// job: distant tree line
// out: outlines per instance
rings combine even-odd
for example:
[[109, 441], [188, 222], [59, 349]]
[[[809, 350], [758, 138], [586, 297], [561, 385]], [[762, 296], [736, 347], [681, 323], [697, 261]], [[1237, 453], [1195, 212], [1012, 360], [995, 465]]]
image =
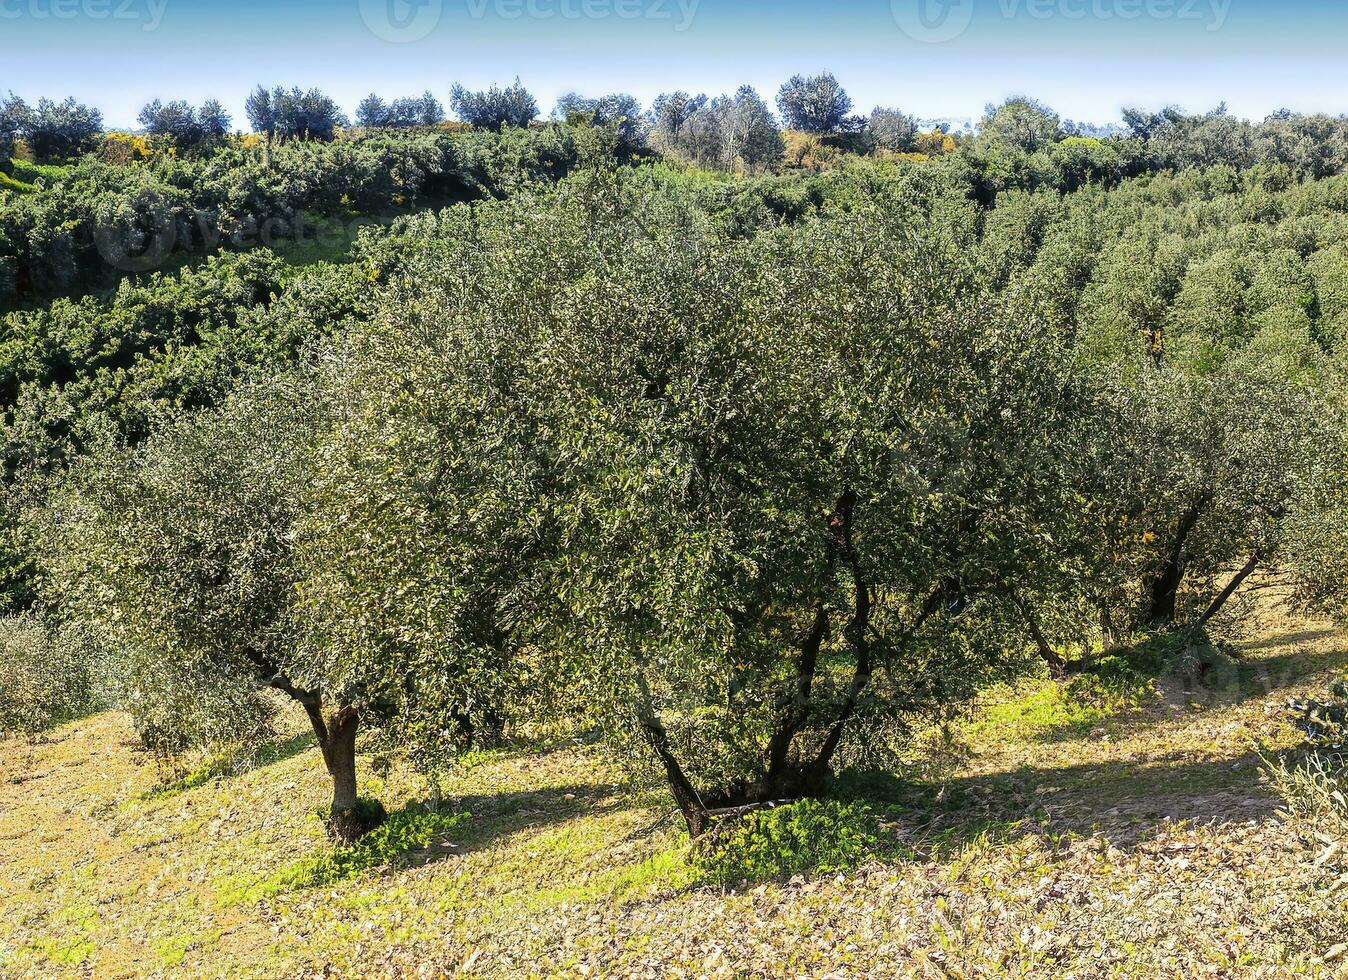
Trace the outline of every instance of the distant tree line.
[[68, 159], [92, 149], [103, 130], [102, 113], [70, 98], [57, 102], [43, 98], [32, 108], [11, 93], [0, 105], [0, 165], [7, 169], [18, 139], [22, 139], [37, 159]]
[[281, 142], [265, 157], [240, 146], [225, 146], [209, 156], [194, 155], [160, 160], [154, 168], [111, 165], [90, 155], [48, 183], [41, 193], [21, 195], [0, 203], [0, 307], [109, 285], [128, 274], [164, 268], [176, 256], [244, 249], [303, 237], [306, 216], [345, 214], [351, 207], [363, 214], [384, 214], [419, 204], [506, 194], [523, 181], [556, 179], [576, 165], [578, 131], [562, 125], [544, 128], [493, 133], [371, 130], [338, 143]]
[[166, 138], [179, 152], [220, 144], [230, 132], [231, 118], [217, 100], [207, 100], [198, 110], [183, 100], [162, 103], [157, 99], [145, 105], [139, 114], [138, 120], [148, 135]]
[[445, 119], [444, 108], [429, 90], [415, 98], [405, 97], [386, 102], [376, 94], [372, 93], [357, 106], [355, 118], [356, 125], [377, 128], [386, 127], [399, 128], [436, 125]]
[[[705, 168], [756, 172], [785, 166], [824, 170], [851, 156], [874, 153], [928, 158], [959, 154], [985, 204], [1002, 190], [1051, 187], [1067, 192], [1089, 183], [1109, 186], [1136, 174], [1220, 165], [1242, 170], [1260, 166], [1286, 166], [1295, 179], [1316, 179], [1348, 169], [1348, 118], [1278, 112], [1258, 124], [1235, 119], [1221, 106], [1209, 113], [1187, 114], [1176, 108], [1123, 110], [1122, 125], [1098, 126], [1065, 120], [1036, 99], [1018, 95], [987, 107], [974, 136], [922, 131], [914, 116], [897, 108], [876, 106], [868, 115], [853, 114], [853, 100], [832, 73], [793, 76], [776, 92], [776, 113], [751, 87], [718, 97], [675, 91], [659, 95], [647, 110], [631, 95], [562, 95], [550, 115], [558, 121], [613, 129], [625, 153], [655, 152]], [[66, 160], [97, 148], [103, 125], [97, 111], [73, 101], [40, 100], [34, 109], [12, 96], [0, 105], [0, 166], [6, 166], [21, 140], [38, 160]], [[244, 110], [250, 127], [273, 143], [332, 140], [349, 121], [334, 101], [317, 88], [256, 87]], [[148, 135], [163, 140], [179, 154], [223, 146], [232, 121], [215, 99], [195, 108], [183, 101], [153, 101], [144, 107], [138, 119]], [[466, 126], [491, 131], [532, 126], [541, 117], [538, 101], [516, 78], [510, 85], [473, 90], [458, 84], [452, 87], [447, 107]], [[434, 127], [446, 120], [446, 109], [430, 91], [416, 97], [385, 98], [373, 92], [356, 107], [354, 122], [367, 129]]]

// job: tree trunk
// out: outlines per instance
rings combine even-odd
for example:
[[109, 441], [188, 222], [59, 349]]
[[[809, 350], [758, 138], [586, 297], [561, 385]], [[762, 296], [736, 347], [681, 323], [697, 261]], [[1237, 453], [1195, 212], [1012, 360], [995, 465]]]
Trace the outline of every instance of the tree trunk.
[[638, 667], [636, 677], [638, 700], [636, 713], [638, 722], [665, 770], [668, 783], [677, 806], [685, 820], [690, 836], [695, 839], [702, 835], [710, 828], [711, 819], [704, 804], [674, 755], [669, 739], [668, 732], [655, 709], [643, 668]]
[[764, 783], [764, 795], [773, 798], [791, 793], [787, 786], [794, 777], [789, 764], [790, 749], [795, 738], [809, 718], [811, 707], [811, 693], [821, 646], [828, 632], [828, 608], [822, 599], [817, 606], [814, 620], [803, 642], [797, 664], [797, 675], [792, 701], [769, 742], [766, 772]]
[[1178, 594], [1186, 571], [1188, 539], [1197, 525], [1210, 498], [1210, 494], [1204, 493], [1197, 498], [1181, 518], [1176, 530], [1174, 541], [1165, 565], [1151, 580], [1147, 589], [1148, 603], [1145, 615], [1145, 625], [1153, 629], [1170, 627], [1176, 619]]
[[[1118, 634], [1115, 624], [1113, 614], [1108, 599], [1101, 599], [1099, 606], [1099, 613], [1102, 648], [1107, 651], [1112, 649], [1117, 642]], [[1090, 644], [1086, 642], [1085, 646], [1089, 649]]]
[[325, 719], [320, 704], [305, 704], [306, 709], [317, 738], [325, 765], [332, 781], [332, 804], [327, 826], [329, 836], [336, 844], [349, 845], [382, 822], [382, 813], [367, 812], [361, 807], [358, 792], [355, 761], [355, 744], [359, 726], [359, 713], [352, 708], [341, 708]]
[[262, 682], [286, 694], [303, 707], [308, 717], [333, 785], [333, 801], [327, 829], [330, 837], [339, 843], [349, 844], [382, 822], [385, 813], [377, 804], [371, 809], [364, 809], [359, 805], [355, 765], [355, 742], [360, 720], [358, 710], [343, 706], [325, 716], [321, 689], [307, 690], [293, 683], [263, 652], [249, 650], [243, 652], [254, 665]]
[[1257, 568], [1262, 559], [1262, 550], [1257, 548], [1246, 564], [1237, 573], [1224, 589], [1217, 595], [1199, 621], [1199, 626], [1205, 626], [1213, 619], [1245, 581]]
[[[814, 618], [801, 644], [793, 693], [769, 743], [765, 773], [757, 794], [767, 800], [813, 795], [820, 789], [815, 774], [817, 767], [790, 763], [790, 751], [793, 743], [809, 719], [812, 711], [812, 691], [822, 645], [829, 635], [829, 610], [826, 597], [821, 596], [816, 604]], [[857, 494], [849, 489], [843, 492], [833, 513], [828, 519], [825, 552], [825, 568], [830, 576], [836, 567], [839, 556], [851, 557], [851, 529]]]
[[1032, 639], [1035, 644], [1040, 656], [1050, 668], [1051, 676], [1055, 679], [1060, 679], [1067, 674], [1067, 664], [1065, 659], [1055, 651], [1042, 630], [1031, 608], [1017, 598], [1012, 598], [1025, 620]]

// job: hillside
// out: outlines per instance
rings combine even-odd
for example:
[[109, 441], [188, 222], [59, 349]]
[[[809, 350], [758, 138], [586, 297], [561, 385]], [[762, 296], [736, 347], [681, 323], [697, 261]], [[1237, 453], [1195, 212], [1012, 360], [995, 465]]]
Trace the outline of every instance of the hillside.
[[[1278, 710], [1290, 695], [1319, 691], [1348, 661], [1348, 637], [1321, 624], [1266, 615], [1239, 648], [1238, 664], [1212, 684], [1186, 691], [1178, 680], [1118, 686], [1084, 699], [1045, 681], [989, 694], [973, 716], [915, 757], [910, 784], [865, 789], [888, 800], [884, 825], [896, 846], [854, 871], [780, 879], [729, 890], [690, 884], [686, 839], [666, 796], [630, 790], [594, 749], [581, 744], [476, 756], [447, 786], [444, 810], [470, 816], [409, 825], [435, 831], [387, 845], [413, 849], [373, 868], [341, 867], [307, 888], [295, 871], [329, 848], [315, 811], [327, 792], [311, 739], [298, 735], [275, 744], [253, 770], [160, 783], [120, 714], [103, 714], [62, 728], [42, 743], [0, 742], [0, 973], [6, 976], [839, 976], [1329, 976], [1338, 970], [1348, 915], [1338, 863], [1308, 829], [1279, 819], [1277, 800], [1261, 780], [1260, 754], [1295, 741]], [[393, 809], [425, 795], [424, 784], [397, 766], [378, 777], [376, 758], [361, 756], [362, 777]], [[941, 752], [962, 756], [957, 777], [942, 778]]]

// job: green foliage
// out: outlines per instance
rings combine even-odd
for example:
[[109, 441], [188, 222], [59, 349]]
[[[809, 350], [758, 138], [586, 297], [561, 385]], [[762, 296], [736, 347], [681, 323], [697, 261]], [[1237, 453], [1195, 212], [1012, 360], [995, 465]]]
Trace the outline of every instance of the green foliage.
[[48, 729], [96, 710], [101, 706], [98, 678], [97, 649], [86, 631], [74, 626], [52, 630], [36, 616], [25, 615], [0, 620], [0, 737], [19, 735], [33, 737]]
[[702, 101], [675, 124], [668, 123], [655, 133], [654, 144], [661, 151], [673, 157], [702, 167], [741, 172], [759, 172], [777, 167], [781, 163], [784, 145], [777, 121], [765, 102], [751, 86], [743, 86], [733, 95], [723, 95], [709, 101]]
[[461, 120], [475, 127], [498, 131], [507, 126], [521, 128], [527, 127], [539, 112], [536, 100], [522, 85], [517, 77], [512, 85], [504, 88], [494, 85], [486, 90], [472, 91], [457, 83], [451, 91], [450, 106]]
[[1014, 96], [997, 105], [988, 104], [980, 126], [980, 138], [1031, 154], [1044, 149], [1064, 138], [1058, 115], [1042, 103], [1024, 96]]
[[778, 93], [776, 101], [787, 128], [812, 133], [831, 133], [840, 129], [852, 106], [852, 100], [831, 73], [824, 73], [817, 76], [795, 76], [782, 86]]
[[295, 586], [290, 541], [315, 414], [303, 381], [281, 379], [236, 397], [222, 409], [177, 421], [135, 452], [108, 451], [82, 461], [59, 492], [41, 532], [46, 542], [46, 571], [54, 593], [68, 613], [99, 630], [115, 663], [122, 704], [171, 751], [177, 744], [211, 743], [224, 733], [253, 734], [269, 711], [257, 692], [284, 671], [296, 668], [296, 628], [290, 614]]
[[[378, 826], [349, 847], [337, 847], [292, 863], [262, 881], [240, 889], [234, 898], [241, 901], [251, 901], [301, 890], [332, 885], [371, 871], [385, 868], [412, 853], [424, 851], [461, 827], [471, 816], [466, 813], [447, 814], [429, 810], [419, 804], [411, 804], [379, 821]], [[361, 809], [370, 818], [383, 815], [383, 809], [377, 802], [361, 799]]]
[[849, 870], [881, 855], [892, 846], [876, 814], [865, 804], [806, 800], [759, 810], [719, 826], [694, 846], [692, 861], [697, 880], [722, 886], [752, 883], [799, 874], [826, 875]]
[[[823, 794], [836, 766], [892, 759], [916, 726], [1029, 667], [1029, 649], [1056, 665], [1134, 633], [1221, 625], [1240, 614], [1241, 585], [1262, 568], [1297, 567], [1307, 599], [1331, 610], [1342, 593], [1343, 347], [1346, 178], [1298, 184], [1279, 161], [1128, 179], [1149, 136], [1119, 141], [1066, 137], [1044, 107], [1016, 99], [992, 111], [986, 140], [936, 161], [846, 160], [825, 173], [734, 179], [667, 165], [626, 167], [614, 132], [575, 124], [491, 133], [373, 133], [277, 147], [268, 163], [241, 147], [135, 169], [82, 162], [27, 204], [5, 201], [0, 215], [40, 234], [0, 235], [19, 292], [36, 296], [32, 247], [73, 286], [84, 261], [81, 208], [98, 195], [122, 231], [145, 235], [159, 210], [240, 224], [276, 205], [288, 221], [458, 199], [450, 208], [404, 215], [355, 236], [348, 264], [297, 271], [261, 249], [122, 284], [116, 294], [10, 313], [0, 347], [11, 507], [37, 515], [7, 539], [3, 564], [17, 604], [31, 600], [38, 557], [53, 601], [107, 638], [120, 698], [163, 751], [265, 729], [269, 688], [379, 723], [378, 736], [432, 770], [463, 749], [498, 743], [524, 724], [581, 718], [604, 731], [628, 761], [664, 772], [690, 808]], [[1235, 668], [1204, 641], [1103, 661], [1042, 715], [1119, 711], [1161, 669], [1197, 681]], [[751, 91], [730, 100], [667, 99], [657, 130], [671, 147], [758, 105]], [[711, 134], [721, 165], [747, 164], [747, 130], [737, 124]], [[185, 251], [213, 250], [199, 222]]]
[[332, 143], [290, 142], [262, 153], [230, 143], [214, 154], [159, 158], [152, 167], [110, 165], [87, 156], [67, 171], [52, 173], [40, 191], [0, 202], [0, 310], [11, 303], [112, 286], [127, 274], [163, 269], [176, 257], [238, 250], [296, 239], [304, 233], [306, 215], [383, 215], [421, 204], [472, 199], [507, 193], [522, 184], [564, 176], [576, 164], [581, 137], [568, 126], [537, 129], [457, 134], [438, 130], [367, 130]]

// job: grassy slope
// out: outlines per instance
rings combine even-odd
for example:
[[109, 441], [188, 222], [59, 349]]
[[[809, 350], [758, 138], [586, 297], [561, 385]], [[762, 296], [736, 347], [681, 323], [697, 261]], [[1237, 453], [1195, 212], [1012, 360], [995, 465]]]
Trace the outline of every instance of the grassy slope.
[[[1043, 683], [993, 695], [958, 735], [969, 752], [954, 777], [916, 782], [896, 792], [907, 803], [893, 829], [911, 853], [834, 878], [775, 882], [730, 892], [686, 887], [683, 844], [662, 798], [625, 795], [593, 751], [573, 746], [542, 755], [486, 757], [448, 788], [471, 819], [396, 866], [331, 885], [261, 897], [279, 869], [325, 846], [313, 811], [324, 799], [316, 749], [301, 737], [280, 744], [273, 760], [257, 770], [156, 792], [154, 769], [140, 765], [123, 719], [107, 714], [65, 728], [43, 745], [0, 744], [0, 947], [0, 975], [186, 976], [399, 975], [527, 975], [854, 976], [1331, 976], [1339, 961], [1322, 962], [1346, 933], [1348, 906], [1332, 885], [1344, 868], [1314, 862], [1313, 840], [1275, 818], [1276, 803], [1260, 782], [1257, 751], [1292, 742], [1275, 709], [1292, 693], [1317, 690], [1348, 661], [1348, 638], [1318, 625], [1271, 621], [1245, 646], [1245, 667], [1196, 701], [1178, 689], [1140, 693], [1133, 706], [1082, 707]], [[425, 791], [415, 778], [397, 771], [379, 780], [366, 771], [373, 790], [395, 807]]]

